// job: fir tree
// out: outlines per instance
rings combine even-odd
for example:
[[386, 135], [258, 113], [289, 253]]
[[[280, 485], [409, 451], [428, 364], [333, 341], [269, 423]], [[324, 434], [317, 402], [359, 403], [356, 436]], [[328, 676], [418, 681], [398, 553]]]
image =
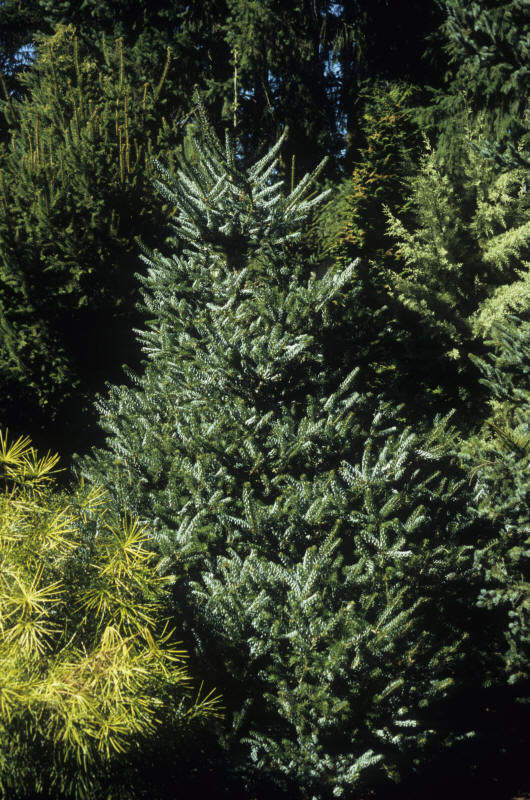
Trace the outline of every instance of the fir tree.
[[108, 446], [78, 464], [83, 476], [106, 485], [112, 498], [151, 522], [160, 569], [176, 568], [182, 578], [175, 588], [175, 600], [203, 668], [223, 692], [232, 720], [223, 737], [239, 770], [251, 782], [266, 773], [280, 786], [317, 797], [348, 795], [377, 771], [396, 777], [402, 766], [421, 763], [431, 744], [449, 743], [469, 731], [439, 731], [428, 707], [464, 681], [466, 670], [481, 675], [480, 616], [474, 601], [478, 592], [472, 572], [472, 547], [462, 510], [466, 491], [452, 458], [453, 436], [446, 420], [439, 420], [428, 436], [395, 427], [391, 410], [383, 406], [373, 417], [371, 400], [356, 388], [356, 328], [343, 325], [345, 306], [356, 303], [355, 264], [334, 264], [321, 278], [300, 242], [300, 226], [320, 197], [306, 200], [315, 171], [284, 197], [274, 171], [280, 143], [254, 166], [244, 170], [228, 135], [223, 148], [201, 112], [201, 138], [197, 140], [198, 160], [173, 176], [162, 167], [159, 190], [176, 212], [173, 229], [185, 246], [180, 254], [145, 253], [144, 299], [152, 321], [138, 334], [146, 356], [143, 374], [130, 373], [131, 386], [114, 386], [100, 406]]

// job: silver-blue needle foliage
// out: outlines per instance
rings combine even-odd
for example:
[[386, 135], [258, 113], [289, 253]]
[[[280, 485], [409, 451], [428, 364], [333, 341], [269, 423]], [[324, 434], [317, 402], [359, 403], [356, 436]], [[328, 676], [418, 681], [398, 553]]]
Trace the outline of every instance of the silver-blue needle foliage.
[[255, 165], [245, 169], [229, 136], [223, 147], [201, 109], [196, 159], [174, 177], [163, 170], [158, 188], [169, 208], [176, 243], [174, 254], [144, 253], [148, 274], [142, 279], [148, 322], [138, 336], [146, 355], [143, 374], [129, 374], [129, 385], [113, 387], [99, 409], [108, 444], [79, 465], [87, 479], [105, 484], [114, 500], [149, 522], [161, 570], [175, 573], [174, 602], [179, 621], [195, 644], [195, 656], [210, 684], [222, 692], [228, 710], [223, 739], [231, 760], [250, 786], [265, 774], [295, 797], [349, 797], [378, 774], [397, 777], [402, 766], [413, 767], [429, 758], [430, 748], [450, 743], [469, 731], [439, 731], [428, 707], [452, 692], [469, 651], [473, 583], [471, 547], [460, 511], [464, 490], [459, 469], [452, 461], [453, 437], [448, 420], [437, 420], [428, 436], [401, 429], [394, 412], [363, 392], [357, 330], [350, 311], [358, 301], [355, 265], [318, 265], [305, 246], [302, 226], [321, 197], [311, 198], [316, 172], [285, 195], [275, 173], [281, 141]]

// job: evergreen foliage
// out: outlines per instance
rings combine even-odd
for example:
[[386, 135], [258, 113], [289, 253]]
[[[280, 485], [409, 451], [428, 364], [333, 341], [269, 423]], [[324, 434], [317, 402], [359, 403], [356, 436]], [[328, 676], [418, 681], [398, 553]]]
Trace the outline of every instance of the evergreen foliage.
[[480, 604], [502, 616], [506, 650], [502, 653], [507, 681], [513, 684], [526, 683], [523, 691], [527, 692], [530, 675], [530, 572], [529, 499], [530, 441], [529, 418], [530, 329], [528, 322], [511, 316], [503, 325], [496, 323], [490, 332], [490, 344], [494, 349], [487, 359], [474, 359], [481, 372], [491, 400], [491, 414], [480, 433], [469, 440], [463, 450], [463, 456], [473, 477], [474, 499], [472, 510], [477, 519], [493, 525], [497, 536], [486, 547], [475, 549], [475, 561], [484, 578], [484, 587], [481, 591]]
[[[421, 147], [421, 137], [412, 117], [411, 105], [414, 101], [414, 87], [396, 82], [382, 82], [368, 86], [359, 98], [363, 111], [358, 138], [360, 142], [355, 156], [352, 174], [334, 186], [331, 198], [317, 215], [315, 223], [316, 231], [323, 254], [329, 254], [347, 261], [360, 256], [365, 263], [391, 257], [393, 242], [388, 236], [384, 206], [391, 206], [396, 214], [404, 213], [409, 199], [406, 194], [404, 180], [410, 176]], [[372, 263], [370, 271], [377, 268]]]
[[515, 122], [522, 117], [528, 100], [524, 91], [530, 75], [528, 63], [530, 52], [530, 32], [527, 3], [523, 0], [478, 0], [465, 4], [459, 0], [442, 0], [447, 15], [444, 24], [447, 41], [446, 47], [451, 63], [460, 67], [468, 79], [470, 91], [474, 93], [475, 108], [496, 110], [500, 114], [509, 112]]
[[164, 589], [170, 579], [159, 577], [153, 567], [153, 554], [147, 550], [147, 531], [129, 516], [120, 521], [108, 512], [104, 495], [99, 489], [79, 490], [68, 498], [52, 494], [52, 477], [58, 458], [48, 455], [40, 459], [26, 437], [10, 443], [6, 435], [0, 435], [0, 463], [2, 491], [0, 498], [0, 545], [2, 565], [0, 585], [0, 667], [3, 681], [0, 690], [0, 789], [2, 796], [26, 798], [42, 793], [67, 798], [134, 797], [135, 776], [127, 757], [165, 725], [177, 738], [192, 719], [205, 719], [219, 712], [219, 701], [212, 694], [194, 701], [184, 654], [162, 618]]
[[[242, 145], [249, 143], [251, 153], [266, 148], [275, 140], [283, 123], [289, 124], [293, 149], [301, 163], [306, 152], [312, 160], [314, 152], [338, 154], [341, 145], [340, 124], [355, 87], [350, 68], [343, 82], [337, 72], [326, 69], [338, 52], [345, 68], [352, 60], [352, 42], [356, 31], [355, 16], [346, 9], [337, 14], [332, 11], [337, 6], [327, 0], [300, 3], [244, 2], [229, 0], [221, 3], [210, 0], [196, 4], [165, 0], [154, 3], [143, 0], [118, 0], [105, 4], [92, 0], [81, 5], [67, 1], [51, 4], [43, 0], [26, 3], [24, 14], [28, 21], [28, 34], [38, 31], [50, 36], [58, 25], [74, 24], [90, 52], [98, 51], [101, 34], [111, 38], [122, 36], [133, 60], [146, 75], [156, 74], [159, 68], [159, 52], [170, 47], [178, 67], [167, 79], [166, 94], [173, 114], [184, 116], [190, 109], [190, 89], [195, 83], [218, 117], [231, 122], [235, 114], [239, 122]], [[10, 12], [11, 0], [7, 0], [0, 9], [0, 20]], [[34, 9], [41, 11], [35, 20]]]
[[[471, 771], [493, 751], [519, 752], [514, 711], [530, 702], [528, 490], [530, 322], [528, 64], [530, 38], [528, 0], [354, 0], [178, 2], [2, 0], [0, 9], [0, 420], [48, 445], [59, 440], [67, 452], [98, 446], [76, 462], [81, 479], [67, 492], [54, 489], [56, 457], [39, 458], [28, 439], [0, 437], [0, 794], [16, 798], [173, 799], [176, 786], [203, 795], [205, 790], [317, 800], [371, 794], [389, 780], [420, 775], [460, 755]], [[193, 675], [221, 690], [228, 712], [222, 724], [218, 697], [195, 695], [181, 645], [191, 654]], [[97, 406], [104, 435], [93, 436], [93, 398], [107, 379], [110, 387]], [[204, 99], [226, 131], [223, 144], [205, 115]], [[37, 48], [28, 68], [17, 49], [31, 41]], [[138, 241], [143, 251], [144, 273], [134, 277]], [[127, 385], [113, 385], [125, 360]], [[333, 156], [296, 183], [325, 153]], [[170, 618], [185, 641], [175, 643]], [[419, 57], [430, 40], [429, 63]]]
[[134, 71], [121, 40], [105, 45], [95, 57], [84, 52], [72, 26], [60, 28], [53, 37], [41, 40], [36, 61], [22, 79], [26, 90], [26, 99], [5, 98], [1, 106], [9, 127], [10, 143], [0, 155], [0, 371], [2, 390], [0, 417], [17, 429], [32, 427], [35, 436], [60, 439], [68, 450], [88, 446], [93, 395], [131, 354], [131, 328], [139, 317], [133, 312], [137, 291], [133, 277], [136, 249], [131, 236], [131, 223], [148, 244], [164, 241], [150, 192], [151, 157], [175, 146], [177, 134], [160, 115], [164, 73], [163, 62], [154, 77], [147, 80]]
[[[409, 312], [392, 297], [387, 272], [399, 273], [403, 265], [395, 239], [388, 230], [387, 207], [409, 224], [414, 224], [408, 182], [417, 171], [416, 164], [423, 149], [422, 138], [414, 120], [412, 105], [417, 97], [416, 87], [396, 82], [381, 82], [367, 85], [361, 97], [363, 105], [362, 125], [357, 135], [358, 147], [351, 176], [333, 185], [329, 201], [315, 213], [311, 226], [310, 244], [325, 264], [336, 261], [344, 265], [357, 258], [355, 278], [359, 294], [356, 302], [345, 309], [344, 316], [349, 312], [349, 323], [357, 329], [356, 351], [364, 390], [383, 395], [393, 403], [398, 398], [403, 405], [402, 416], [414, 423], [428, 415], [440, 377], [437, 365], [431, 376], [425, 368], [425, 340], [419, 336]], [[452, 406], [446, 403], [444, 413]]]
[[93, 56], [99, 49], [102, 34], [111, 40], [123, 36], [125, 49], [147, 77], [158, 74], [161, 54], [169, 45], [178, 68], [167, 77], [165, 93], [170, 111], [181, 118], [189, 110], [190, 88], [196, 83], [216, 118], [231, 123], [237, 117], [240, 141], [249, 156], [266, 152], [278, 137], [285, 123], [291, 129], [283, 168], [286, 172], [295, 153], [299, 176], [325, 154], [334, 156], [327, 168], [335, 174], [344, 149], [344, 132], [353, 133], [356, 127], [355, 99], [360, 80], [389, 76], [423, 83], [428, 77], [435, 83], [437, 75], [422, 59], [425, 37], [439, 26], [442, 15], [434, 2], [427, 9], [421, 0], [357, 0], [345, 3], [316, 0], [277, 3], [270, 0], [207, 0], [193, 4], [171, 0], [112, 0], [103, 4], [98, 0], [50, 2], [46, 0], [26, 0], [22, 7], [17, 0], [5, 0], [0, 7], [0, 29], [6, 30], [8, 54], [13, 51], [10, 34], [18, 40], [20, 29], [26, 30], [26, 42], [35, 40], [35, 34], [53, 35], [58, 25], [75, 25], [84, 45]]
[[108, 446], [78, 464], [84, 477], [106, 484], [113, 501], [150, 520], [162, 570], [177, 566], [185, 577], [175, 588], [175, 599], [204, 668], [222, 689], [233, 720], [224, 737], [237, 766], [251, 784], [256, 775], [269, 774], [279, 786], [317, 798], [349, 794], [378, 771], [396, 777], [403, 765], [420, 764], [433, 747], [447, 745], [472, 731], [441, 731], [429, 715], [429, 707], [482, 666], [484, 615], [475, 605], [479, 589], [473, 571], [473, 536], [465, 517], [466, 488], [451, 456], [456, 444], [447, 420], [439, 420], [428, 435], [418, 435], [393, 424], [394, 413], [385, 406], [372, 415], [373, 400], [356, 390], [356, 331], [341, 324], [345, 308], [356, 303], [355, 264], [335, 263], [319, 278], [300, 241], [300, 225], [320, 198], [304, 200], [315, 172], [284, 197], [273, 170], [280, 143], [264, 158], [244, 171], [228, 137], [223, 148], [201, 112], [200, 158], [174, 178], [163, 168], [159, 191], [177, 209], [175, 233], [185, 244], [181, 255], [146, 254], [145, 302], [152, 319], [139, 337], [147, 358], [142, 376], [129, 373], [133, 386], [114, 386], [100, 408]]
[[461, 0], [437, 0], [445, 16], [441, 29], [445, 42], [444, 49], [448, 59], [445, 86], [434, 91], [430, 102], [419, 113], [422, 126], [432, 127], [439, 136], [437, 143], [443, 156], [453, 162], [458, 160], [459, 154], [454, 145], [458, 146], [459, 132], [471, 114], [473, 118], [479, 113], [485, 113], [488, 121], [488, 137], [482, 148], [504, 166], [530, 166], [528, 151], [529, 119], [528, 91], [530, 48], [530, 18], [527, 0], [474, 0], [468, 3]]
[[410, 182], [411, 203], [417, 221], [408, 228], [388, 210], [388, 230], [397, 243], [397, 254], [402, 263], [398, 271], [387, 269], [386, 276], [395, 302], [411, 312], [431, 350], [431, 357], [446, 385], [469, 386], [474, 393], [474, 380], [469, 375], [467, 352], [480, 350], [482, 340], [494, 320], [502, 320], [510, 311], [526, 309], [528, 305], [528, 266], [530, 222], [526, 172], [521, 168], [512, 168], [499, 172], [489, 158], [479, 151], [484, 135], [479, 124], [461, 134], [459, 168], [451, 170], [438, 149], [429, 148], [423, 158], [420, 170]]

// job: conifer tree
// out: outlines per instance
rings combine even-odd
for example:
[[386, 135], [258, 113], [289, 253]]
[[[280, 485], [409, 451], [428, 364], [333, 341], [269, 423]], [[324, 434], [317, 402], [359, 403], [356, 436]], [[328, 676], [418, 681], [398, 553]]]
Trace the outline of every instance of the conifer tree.
[[1, 552], [0, 605], [0, 793], [9, 798], [57, 797], [90, 800], [95, 797], [133, 798], [139, 776], [134, 755], [150, 738], [161, 742], [171, 729], [175, 738], [190, 731], [189, 722], [211, 718], [220, 712], [219, 700], [212, 694], [198, 698], [185, 663], [186, 656], [164, 619], [164, 594], [169, 579], [156, 575], [145, 529], [128, 515], [120, 519], [109, 513], [102, 490], [79, 487], [67, 496], [52, 492], [57, 456], [39, 457], [27, 438], [11, 441], [0, 433], [0, 538]]
[[488, 546], [475, 551], [475, 562], [485, 579], [478, 602], [503, 619], [504, 643], [500, 643], [492, 669], [498, 668], [498, 654], [501, 650], [507, 682], [516, 686], [526, 701], [530, 701], [530, 561], [529, 513], [530, 430], [529, 426], [530, 394], [528, 381], [530, 370], [530, 327], [527, 319], [511, 316], [503, 324], [497, 323], [491, 329], [488, 342], [493, 349], [487, 358], [474, 358], [489, 394], [491, 415], [485, 422], [481, 431], [469, 440], [463, 448], [463, 455], [474, 484], [474, 501], [471, 506], [472, 513], [478, 520], [493, 526], [495, 534]]
[[412, 207], [407, 225], [388, 209], [388, 231], [395, 241], [397, 264], [387, 266], [385, 276], [395, 303], [410, 312], [410, 323], [430, 350], [429, 361], [438, 374], [439, 390], [451, 398], [451, 386], [460, 391], [452, 403], [466, 402], [466, 392], [476, 392], [476, 380], [467, 358], [468, 351], [480, 352], [484, 338], [494, 321], [501, 320], [514, 311], [525, 314], [528, 307], [528, 270], [530, 250], [530, 207], [528, 199], [526, 170], [521, 167], [498, 169], [492, 160], [480, 150], [489, 129], [482, 116], [475, 123], [471, 121], [454, 146], [461, 154], [457, 165], [443, 157], [443, 149], [428, 146], [417, 175], [409, 180]]
[[201, 135], [196, 143], [199, 158], [174, 177], [160, 165], [159, 192], [176, 211], [173, 230], [184, 245], [180, 254], [144, 253], [149, 272], [142, 282], [150, 323], [138, 335], [147, 358], [141, 375], [129, 371], [130, 385], [114, 386], [99, 407], [108, 445], [77, 464], [85, 478], [105, 484], [112, 498], [150, 522], [162, 571], [178, 563], [180, 579], [174, 597], [202, 667], [223, 693], [231, 722], [223, 736], [235, 765], [250, 783], [264, 773], [296, 795], [322, 797], [348, 795], [378, 772], [396, 777], [403, 766], [419, 765], [432, 745], [446, 745], [470, 731], [441, 731], [429, 711], [430, 704], [482, 671], [481, 628], [483, 611], [477, 610], [470, 535], [462, 511], [466, 495], [460, 472], [450, 456], [455, 444], [447, 420], [438, 420], [429, 434], [421, 436], [393, 424], [392, 412], [361, 392], [356, 361], [357, 332], [344, 308], [356, 303], [355, 264], [335, 264], [322, 276], [300, 240], [302, 222], [320, 198], [306, 199], [315, 171], [285, 196], [274, 172], [280, 142], [250, 169], [243, 168], [228, 135], [223, 148], [201, 111]]
[[437, 0], [445, 16], [440, 31], [447, 61], [444, 86], [433, 91], [432, 100], [418, 114], [423, 128], [432, 128], [442, 155], [450, 161], [457, 162], [460, 156], [458, 147], [459, 133], [469, 118], [485, 112], [488, 125], [488, 136], [481, 148], [503, 166], [530, 166], [528, 138], [530, 121], [528, 95], [530, 40], [530, 20], [527, 0], [474, 0], [468, 3], [461, 0]]
[[396, 82], [380, 82], [367, 86], [358, 99], [363, 111], [356, 137], [359, 141], [352, 172], [334, 188], [330, 199], [316, 217], [317, 234], [322, 250], [346, 261], [361, 256], [364, 262], [395, 257], [392, 248], [394, 243], [388, 236], [384, 206], [391, 206], [395, 213], [402, 214], [410, 200], [403, 183], [410, 175], [421, 149], [422, 139], [413, 118], [412, 108], [415, 96], [414, 86]]
[[162, 62], [155, 76], [139, 76], [121, 40], [101, 42], [99, 54], [91, 55], [82, 49], [74, 28], [66, 26], [39, 42], [37, 60], [22, 78], [27, 93], [24, 100], [6, 96], [0, 106], [8, 124], [10, 144], [0, 155], [0, 373], [1, 387], [0, 418], [14, 430], [31, 430], [38, 440], [63, 442], [66, 454], [93, 441], [89, 425], [93, 394], [130, 358], [131, 326], [139, 320], [134, 310], [137, 292], [134, 269], [136, 249], [130, 235], [133, 217], [137, 231], [150, 246], [163, 241], [163, 232], [157, 220], [150, 188], [151, 156], [174, 149], [178, 134], [163, 117], [163, 80], [168, 68], [169, 53], [159, 52]]

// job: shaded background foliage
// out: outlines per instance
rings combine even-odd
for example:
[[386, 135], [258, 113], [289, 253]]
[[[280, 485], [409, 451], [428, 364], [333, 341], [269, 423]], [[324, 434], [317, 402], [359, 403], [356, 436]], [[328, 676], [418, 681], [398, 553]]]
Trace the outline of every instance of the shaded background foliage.
[[141, 82], [128, 63], [121, 38], [108, 44], [94, 58], [86, 53], [71, 27], [59, 27], [55, 35], [39, 43], [37, 61], [20, 79], [27, 96], [3, 103], [10, 139], [0, 156], [0, 259], [2, 274], [0, 289], [0, 316], [3, 335], [0, 347], [0, 369], [3, 385], [0, 416], [13, 428], [31, 427], [43, 445], [52, 446], [54, 437], [69, 452], [84, 441], [80, 421], [90, 427], [92, 396], [126, 359], [133, 362], [130, 328], [138, 322], [134, 270], [137, 248], [135, 233], [152, 245], [160, 240], [161, 230], [151, 197], [151, 159], [177, 140], [165, 120], [160, 121], [164, 76], [164, 60], [154, 81]]
[[301, 175], [326, 153], [337, 157], [343, 148], [343, 134], [353, 134], [357, 115], [353, 104], [360, 80], [379, 77], [413, 81], [422, 85], [438, 81], [439, 71], [423, 57], [425, 38], [436, 30], [444, 17], [436, 4], [384, 0], [337, 3], [326, 0], [299, 0], [286, 3], [269, 0], [264, 3], [233, 0], [187, 4], [171, 1], [152, 3], [141, 0], [118, 1], [102, 4], [94, 0], [80, 4], [66, 0], [57, 4], [40, 0], [22, 4], [14, 0], [5, 0], [0, 9], [0, 25], [5, 35], [4, 52], [14, 86], [18, 78], [14, 56], [22, 38], [30, 43], [38, 33], [50, 35], [58, 24], [73, 24], [82, 42], [94, 53], [100, 48], [101, 35], [123, 37], [125, 47], [149, 79], [160, 67], [160, 52], [170, 45], [177, 67], [167, 79], [167, 101], [174, 114], [189, 108], [191, 83], [197, 82], [214, 118], [232, 119], [234, 61], [237, 53], [239, 82], [241, 91], [239, 117], [240, 133], [254, 155], [272, 145], [284, 124], [291, 128], [287, 154], [296, 153]]
[[[287, 786], [278, 773], [297, 765], [291, 792], [322, 791], [377, 766], [345, 742], [344, 729], [323, 735], [320, 718], [329, 721], [329, 696], [367, 749], [378, 748], [388, 772], [395, 772], [399, 743], [416, 741], [414, 733], [399, 737], [396, 698], [423, 692], [421, 724], [438, 732], [428, 758], [438, 758], [446, 743], [477, 728], [479, 737], [458, 744], [469, 771], [496, 750], [498, 729], [508, 750], [507, 710], [528, 693], [527, 405], [529, 276], [528, 239], [528, 3], [523, 0], [388, 0], [190, 3], [4, 1], [0, 6], [0, 58], [3, 75], [0, 130], [0, 422], [66, 454], [99, 446], [83, 464], [90, 479], [108, 484], [115, 512], [138, 510], [150, 523], [161, 570], [173, 563], [179, 574], [172, 610], [182, 621], [196, 674], [221, 680], [233, 713], [250, 698], [269, 699], [241, 723], [273, 786], [260, 788], [243, 743], [225, 726], [224, 736], [190, 742], [190, 768], [159, 768], [166, 748], [142, 750], [151, 771], [195, 783], [202, 762], [228, 786], [256, 786], [265, 798]], [[238, 141], [235, 161], [242, 172], [288, 130], [274, 174], [292, 188], [326, 154], [329, 158], [314, 190], [329, 189], [325, 207], [310, 211], [299, 241], [275, 249], [264, 234], [246, 286], [229, 271], [249, 255], [240, 238], [199, 226], [203, 267], [176, 276], [157, 251], [187, 260], [186, 246], [170, 225], [189, 204], [186, 191], [155, 198], [153, 156], [169, 168], [165, 178], [189, 167], [188, 192], [200, 170], [198, 103], [204, 101], [218, 130], [229, 127]], [[353, 646], [343, 610], [354, 594], [359, 608], [347, 623], [361, 626], [373, 646], [359, 655], [364, 687], [359, 702], [340, 665]], [[140, 239], [150, 253], [152, 300], [137, 309]], [[388, 427], [370, 439], [373, 411], [383, 403], [390, 427], [413, 426], [410, 448]], [[333, 413], [317, 415], [315, 402], [325, 402], [354, 366], [359, 373]], [[353, 516], [348, 542], [322, 541], [322, 529], [333, 529], [334, 513]], [[442, 628], [433, 602], [423, 617], [412, 609], [423, 580], [445, 610]], [[419, 659], [387, 703], [382, 694], [417, 645]], [[414, 568], [384, 538], [410, 533]], [[334, 631], [318, 651], [307, 648], [307, 630], [320, 632], [325, 619]], [[255, 211], [243, 183], [231, 209], [245, 219]], [[343, 275], [347, 276], [319, 318], [313, 303]], [[396, 619], [388, 622], [384, 581], [396, 582]], [[271, 654], [267, 675], [253, 671], [252, 647]], [[454, 409], [455, 431], [433, 426], [434, 413]], [[107, 380], [115, 385], [97, 412], [93, 401]], [[277, 564], [278, 542], [287, 543], [291, 561]], [[445, 551], [433, 538], [440, 527], [448, 535]], [[143, 331], [144, 354], [136, 347], [133, 327]], [[328, 759], [334, 747], [343, 755], [337, 770]], [[432, 661], [420, 641], [429, 629]], [[219, 259], [226, 258], [227, 274], [213, 274]], [[274, 365], [282, 386], [266, 382]], [[414, 541], [416, 511], [424, 542]], [[320, 684], [323, 663], [328, 671], [326, 691]], [[281, 358], [283, 337], [295, 337]], [[384, 640], [370, 639], [382, 625]], [[366, 717], [354, 715], [363, 701]]]

